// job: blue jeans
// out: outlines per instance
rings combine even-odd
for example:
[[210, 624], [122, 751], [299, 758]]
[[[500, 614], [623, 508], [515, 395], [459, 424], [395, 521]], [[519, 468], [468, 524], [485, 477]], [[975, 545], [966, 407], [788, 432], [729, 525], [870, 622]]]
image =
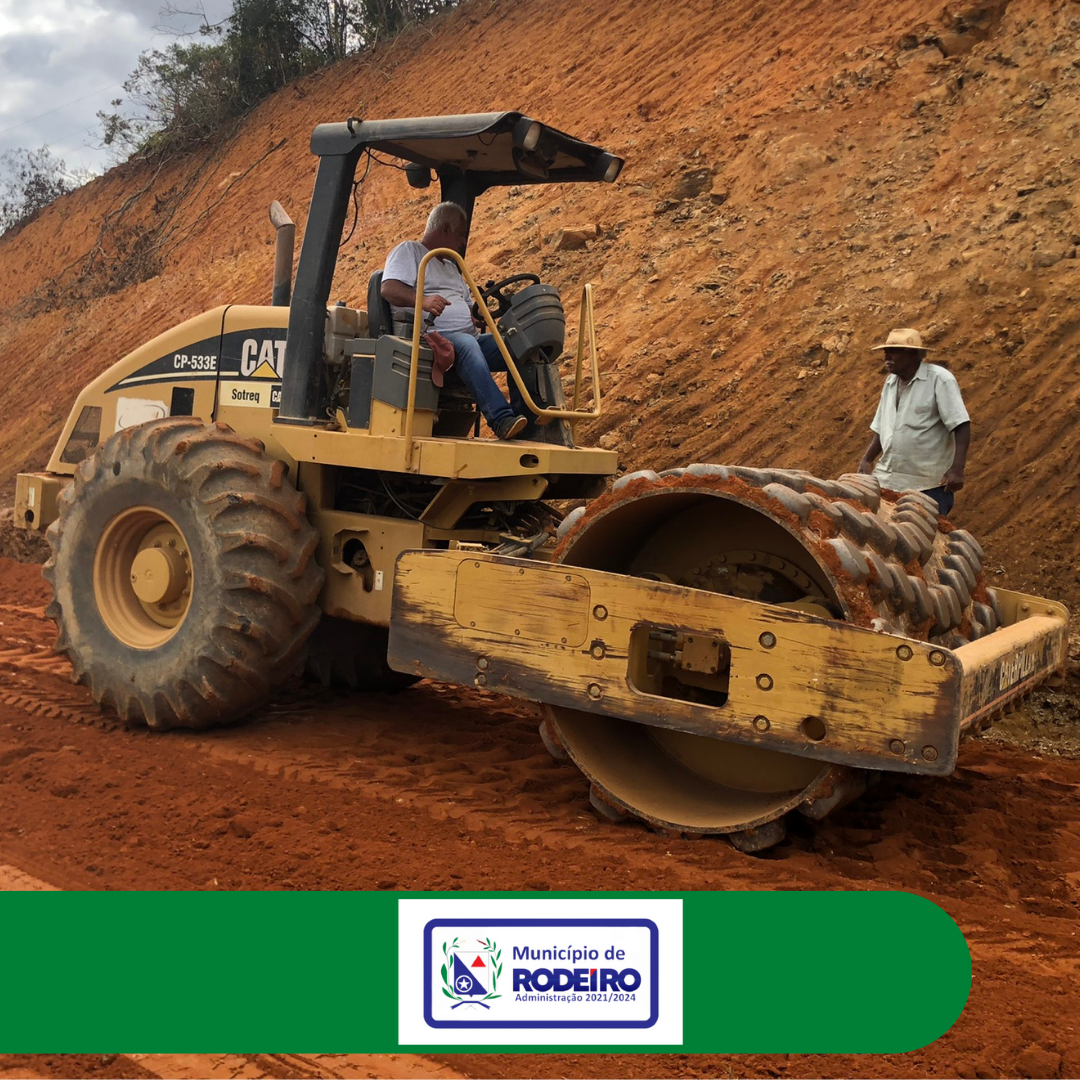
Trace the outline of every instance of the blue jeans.
[[476, 338], [464, 332], [443, 334], [454, 345], [456, 370], [477, 403], [489, 426], [493, 429], [502, 421], [511, 416], [528, 415], [518, 389], [512, 378], [508, 377], [509, 403], [492, 376], [492, 371], [506, 372], [507, 366], [492, 334], [483, 334]]
[[937, 501], [940, 515], [947, 517], [954, 504], [955, 498], [954, 493], [947, 491], [943, 485], [922, 492]]

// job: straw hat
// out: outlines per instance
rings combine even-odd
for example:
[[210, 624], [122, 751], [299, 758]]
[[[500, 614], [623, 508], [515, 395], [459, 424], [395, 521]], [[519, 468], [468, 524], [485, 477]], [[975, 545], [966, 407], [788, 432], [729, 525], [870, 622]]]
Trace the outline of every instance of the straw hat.
[[900, 348], [924, 351], [928, 351], [922, 340], [921, 334], [913, 329], [894, 329], [889, 332], [886, 343], [872, 347], [872, 351], [894, 348]]

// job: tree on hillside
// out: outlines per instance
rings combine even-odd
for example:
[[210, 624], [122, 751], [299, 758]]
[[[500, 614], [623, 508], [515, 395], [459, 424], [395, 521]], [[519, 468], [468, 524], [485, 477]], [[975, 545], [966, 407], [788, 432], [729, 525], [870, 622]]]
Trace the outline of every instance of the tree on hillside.
[[128, 98], [111, 101], [111, 111], [98, 112], [103, 142], [120, 161], [137, 152], [154, 153], [169, 148], [184, 149], [218, 131], [290, 81], [361, 49], [368, 48], [457, 5], [460, 0], [235, 0], [226, 28], [204, 24], [200, 32], [215, 41], [173, 44], [163, 51], [153, 50], [141, 54], [136, 69], [123, 86]]
[[103, 123], [103, 145], [114, 149], [121, 160], [140, 148], [154, 150], [156, 133], [168, 132], [172, 142], [187, 144], [206, 136], [237, 112], [237, 93], [230, 53], [225, 43], [196, 42], [189, 44], [174, 43], [164, 51], [154, 50], [141, 54], [136, 69], [122, 85], [134, 110], [126, 114], [118, 111], [123, 99], [114, 99], [112, 113], [98, 112], [98, 118]]
[[352, 29], [360, 46], [369, 46], [394, 36], [410, 26], [417, 25], [440, 13], [455, 7], [459, 0], [355, 0], [352, 15]]
[[343, 59], [351, 50], [353, 37], [350, 22], [350, 5], [347, 0], [311, 0], [305, 6], [303, 26], [304, 33], [312, 47], [321, 52], [327, 64]]
[[234, 0], [230, 30], [226, 40], [236, 75], [238, 92], [243, 107], [250, 108], [293, 79], [321, 65], [323, 59], [317, 50], [310, 47], [304, 33], [306, 14], [302, 0]]
[[54, 158], [47, 145], [36, 151], [20, 148], [0, 154], [0, 234], [28, 220], [36, 213], [63, 195], [74, 190], [90, 179], [93, 173], [83, 170], [69, 170], [62, 159]]

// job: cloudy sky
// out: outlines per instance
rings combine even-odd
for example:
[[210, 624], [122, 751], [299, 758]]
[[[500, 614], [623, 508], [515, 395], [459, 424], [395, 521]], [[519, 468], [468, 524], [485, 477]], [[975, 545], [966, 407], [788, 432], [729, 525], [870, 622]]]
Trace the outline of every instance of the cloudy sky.
[[100, 126], [95, 113], [108, 109], [111, 99], [123, 96], [122, 84], [135, 68], [139, 54], [147, 49], [167, 47], [177, 37], [163, 28], [194, 31], [201, 21], [200, 9], [211, 23], [231, 12], [231, 0], [178, 0], [171, 6], [192, 11], [191, 15], [163, 14], [167, 0], [0, 0], [0, 153], [19, 147], [35, 150], [45, 144], [70, 167], [103, 171], [111, 164], [100, 145]]

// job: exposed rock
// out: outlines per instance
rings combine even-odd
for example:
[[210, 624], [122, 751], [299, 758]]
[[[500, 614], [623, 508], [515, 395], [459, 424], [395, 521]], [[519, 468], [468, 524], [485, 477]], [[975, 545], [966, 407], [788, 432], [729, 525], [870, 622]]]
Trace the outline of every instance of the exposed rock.
[[1035, 251], [1032, 257], [1033, 266], [1037, 268], [1047, 268], [1056, 265], [1059, 261], [1066, 256], [1066, 252], [1062, 250], [1055, 250], [1043, 249]]
[[970, 51], [983, 38], [973, 33], [961, 33], [943, 32], [938, 35], [933, 42], [945, 57], [951, 57], [963, 55]]
[[1037, 1045], [1033, 1045], [1026, 1048], [1017, 1055], [1016, 1064], [1017, 1074], [1027, 1080], [1046, 1080], [1057, 1076], [1062, 1062], [1061, 1055]]
[[552, 236], [550, 243], [552, 249], [556, 251], [577, 250], [585, 247], [589, 241], [595, 240], [599, 235], [599, 229], [596, 224], [561, 229]]
[[677, 180], [673, 193], [673, 198], [680, 201], [684, 201], [698, 196], [710, 188], [712, 181], [711, 171], [706, 168], [702, 168], [683, 173]]
[[244, 839], [250, 838], [255, 833], [257, 826], [253, 820], [247, 817], [239, 816], [231, 819], [228, 826], [230, 831], [239, 838]]
[[916, 100], [928, 104], [942, 104], [951, 100], [954, 96], [955, 92], [953, 86], [947, 82], [942, 82], [931, 87], [922, 94]]

